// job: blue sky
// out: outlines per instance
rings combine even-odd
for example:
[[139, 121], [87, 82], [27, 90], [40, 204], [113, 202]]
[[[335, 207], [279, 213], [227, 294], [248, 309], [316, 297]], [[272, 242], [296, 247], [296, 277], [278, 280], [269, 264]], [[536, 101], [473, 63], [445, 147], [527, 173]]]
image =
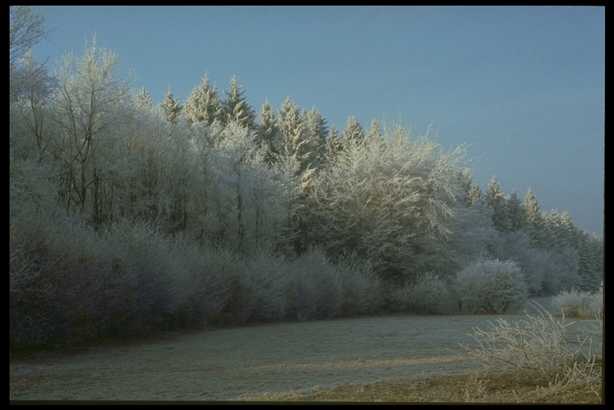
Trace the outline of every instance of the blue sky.
[[35, 8], [46, 20], [49, 36], [34, 49], [35, 57], [53, 63], [66, 51], [82, 52], [87, 39], [96, 34], [98, 45], [118, 52], [122, 74], [133, 73], [133, 85], [147, 87], [158, 102], [168, 87], [183, 101], [205, 72], [218, 89], [225, 89], [233, 73], [245, 87], [249, 101], [258, 111], [265, 98], [278, 107], [285, 96], [290, 96], [303, 108], [317, 107], [330, 123], [342, 129], [348, 115], [355, 115], [366, 128], [372, 118], [403, 122], [421, 135], [432, 122], [439, 142], [448, 147], [466, 143], [474, 177], [483, 187], [494, 174], [507, 192], [517, 191], [522, 197], [530, 186], [544, 209], [568, 210], [580, 228], [600, 234], [603, 228], [605, 18], [604, 7], [405, 7], [263, 7], [175, 7], [48, 6]]

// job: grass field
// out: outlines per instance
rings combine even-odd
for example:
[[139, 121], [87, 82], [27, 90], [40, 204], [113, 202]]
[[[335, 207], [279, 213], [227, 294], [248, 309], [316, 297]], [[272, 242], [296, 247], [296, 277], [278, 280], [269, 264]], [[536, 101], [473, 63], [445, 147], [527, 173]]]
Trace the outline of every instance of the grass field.
[[[410, 401], [412, 397], [408, 392], [428, 380], [465, 384], [477, 364], [465, 358], [458, 344], [471, 344], [470, 330], [500, 316], [459, 315], [455, 316], [391, 316], [294, 323], [282, 323], [213, 330], [188, 334], [171, 335], [140, 343], [121, 343], [84, 349], [71, 353], [40, 353], [10, 360], [10, 397], [15, 400], [288, 400], [293, 397], [302, 400], [347, 400], [352, 397], [359, 400]], [[570, 339], [581, 332], [590, 331], [596, 339], [600, 338], [591, 321], [579, 321], [568, 329]], [[428, 401], [436, 397], [445, 398], [443, 386], [438, 394], [434, 389]], [[387, 390], [399, 391], [406, 392], [392, 397]]]

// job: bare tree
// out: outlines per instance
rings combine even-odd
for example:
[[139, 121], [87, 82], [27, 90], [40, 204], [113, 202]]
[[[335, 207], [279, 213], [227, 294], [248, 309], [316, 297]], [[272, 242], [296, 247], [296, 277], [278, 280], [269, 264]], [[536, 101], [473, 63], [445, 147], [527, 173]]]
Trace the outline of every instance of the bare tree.
[[12, 6], [10, 10], [10, 62], [12, 66], [34, 45], [41, 40], [45, 33], [43, 25], [44, 20], [42, 16], [35, 14], [29, 6]]

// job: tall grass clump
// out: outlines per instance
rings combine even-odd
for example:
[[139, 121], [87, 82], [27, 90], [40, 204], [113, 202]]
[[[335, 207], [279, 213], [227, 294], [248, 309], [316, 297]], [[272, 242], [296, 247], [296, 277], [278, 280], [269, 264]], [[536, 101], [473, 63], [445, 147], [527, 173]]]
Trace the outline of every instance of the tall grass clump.
[[479, 260], [468, 266], [457, 274], [456, 281], [456, 291], [459, 296], [462, 310], [474, 313], [503, 313], [525, 306], [528, 297], [527, 286], [520, 268], [512, 261], [502, 261], [495, 259]]
[[563, 315], [568, 317], [581, 318], [593, 318], [595, 315], [600, 316], [603, 312], [603, 284], [601, 284], [599, 290], [593, 293], [573, 289], [569, 291], [564, 291], [554, 297], [552, 303], [553, 307]]
[[582, 337], [574, 348], [566, 338], [566, 329], [574, 323], [561, 318], [555, 318], [546, 309], [534, 303], [537, 314], [527, 314], [525, 319], [513, 322], [502, 319], [491, 322], [489, 329], [475, 328], [472, 336], [477, 343], [476, 347], [464, 347], [467, 354], [478, 361], [485, 372], [509, 372], [519, 378], [531, 377], [548, 384], [550, 388], [565, 388], [573, 385], [590, 384], [597, 395], [599, 393], [602, 376], [600, 366], [601, 360], [598, 355], [593, 353], [590, 336]]

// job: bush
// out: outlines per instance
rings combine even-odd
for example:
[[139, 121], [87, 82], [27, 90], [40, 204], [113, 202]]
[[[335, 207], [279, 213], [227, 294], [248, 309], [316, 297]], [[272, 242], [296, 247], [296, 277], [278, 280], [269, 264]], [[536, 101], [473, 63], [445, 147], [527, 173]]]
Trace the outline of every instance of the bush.
[[341, 292], [336, 277], [336, 268], [328, 262], [325, 256], [320, 251], [312, 250], [294, 260], [290, 263], [290, 279], [287, 291], [288, 318], [298, 320], [321, 319], [334, 317], [340, 309], [339, 305]]
[[446, 282], [436, 275], [430, 274], [425, 274], [418, 279], [411, 289], [409, 295], [409, 306], [411, 310], [417, 313], [436, 313], [434, 314], [449, 313], [455, 309], [453, 297], [449, 287]]
[[287, 265], [283, 259], [266, 253], [258, 254], [242, 260], [236, 260], [236, 275], [232, 280], [232, 292], [226, 310], [236, 323], [244, 323], [252, 321], [265, 321], [282, 320], [286, 313], [286, 290], [289, 279]]
[[382, 310], [384, 300], [383, 295], [383, 283], [374, 272], [371, 265], [352, 255], [340, 258], [336, 266], [335, 278], [337, 289], [339, 289], [338, 298], [338, 316], [346, 316], [358, 314], [369, 314], [376, 313]]
[[57, 217], [51, 223], [42, 215], [30, 215], [30, 218], [17, 217], [12, 220], [10, 244], [11, 250], [10, 279], [10, 346], [20, 347], [77, 342], [108, 336], [133, 336], [146, 334], [158, 330], [205, 324], [208, 317], [221, 310], [228, 297], [228, 286], [222, 276], [226, 259], [223, 253], [202, 249], [184, 242], [161, 238], [159, 233], [147, 226], [118, 223], [103, 231], [99, 232], [75, 220]]
[[455, 304], [453, 295], [446, 282], [439, 277], [431, 273], [427, 273], [418, 277], [417, 281], [413, 284], [391, 291], [391, 303], [395, 311], [409, 312], [423, 314], [439, 314], [451, 312], [455, 310]]
[[522, 272], [514, 262], [495, 260], [480, 260], [470, 265], [458, 273], [456, 280], [456, 290], [460, 297], [461, 309], [474, 313], [503, 313], [515, 308], [523, 307], [527, 300], [527, 287]]

